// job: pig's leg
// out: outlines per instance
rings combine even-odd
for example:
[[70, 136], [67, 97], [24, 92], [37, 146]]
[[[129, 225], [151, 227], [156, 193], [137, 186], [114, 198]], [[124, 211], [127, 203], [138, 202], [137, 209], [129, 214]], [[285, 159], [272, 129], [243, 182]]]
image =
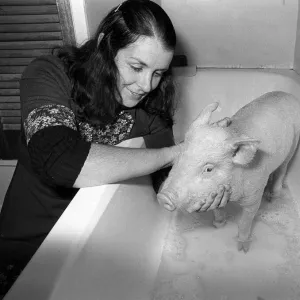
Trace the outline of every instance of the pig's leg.
[[[238, 235], [237, 239], [238, 243], [238, 249], [239, 251], [244, 250], [242, 251], [247, 252], [249, 250], [251, 241], [251, 232], [253, 220], [260, 206], [263, 190], [259, 190], [261, 191], [258, 191], [252, 196], [245, 199], [242, 204], [242, 214], [240, 219], [238, 223]], [[250, 205], [246, 203], [254, 203]]]
[[272, 172], [269, 176], [268, 182], [266, 186], [263, 194], [265, 199], [270, 202], [271, 202], [272, 199], [271, 192], [273, 185], [273, 174]]
[[225, 225], [226, 223], [226, 213], [224, 209], [222, 208], [217, 208], [213, 210], [214, 219], [213, 221], [213, 225], [217, 228], [219, 228]]
[[265, 194], [267, 200], [271, 202], [273, 200], [281, 196], [282, 189], [284, 185], [284, 181], [286, 176], [288, 162], [285, 162], [273, 172], [272, 177], [272, 181], [268, 183], [267, 191]]
[[295, 140], [293, 145], [289, 154], [283, 163], [270, 175], [270, 179], [268, 183], [265, 195], [267, 199], [267, 200], [271, 201], [282, 196], [282, 191], [285, 184], [285, 181], [287, 170], [288, 165], [290, 161], [294, 154], [295, 150], [296, 150], [299, 139], [299, 137], [298, 136]]

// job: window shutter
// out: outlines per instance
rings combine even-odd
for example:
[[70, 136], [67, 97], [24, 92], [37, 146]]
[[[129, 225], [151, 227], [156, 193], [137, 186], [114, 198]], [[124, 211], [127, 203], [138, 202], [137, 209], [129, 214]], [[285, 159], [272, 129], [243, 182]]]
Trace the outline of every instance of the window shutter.
[[[75, 44], [75, 39], [70, 8], [68, 0], [1, 0], [0, 3], [0, 119], [3, 132], [20, 130], [20, 103], [19, 82], [22, 73], [28, 64], [35, 58], [42, 55], [51, 53], [53, 47], [60, 46], [64, 44]], [[6, 134], [8, 139], [13, 132]]]

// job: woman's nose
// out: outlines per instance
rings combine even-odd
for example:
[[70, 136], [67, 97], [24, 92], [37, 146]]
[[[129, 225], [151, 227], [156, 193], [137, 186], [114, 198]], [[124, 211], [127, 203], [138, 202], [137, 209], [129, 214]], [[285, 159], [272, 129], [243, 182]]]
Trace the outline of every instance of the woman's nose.
[[140, 79], [139, 83], [139, 87], [143, 90], [144, 93], [149, 93], [152, 89], [152, 77], [150, 76], [142, 76]]

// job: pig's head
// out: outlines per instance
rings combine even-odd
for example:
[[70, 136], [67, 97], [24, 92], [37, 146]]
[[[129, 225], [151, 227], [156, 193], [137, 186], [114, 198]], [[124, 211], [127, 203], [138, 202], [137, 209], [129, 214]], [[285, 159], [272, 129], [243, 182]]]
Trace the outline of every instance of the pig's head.
[[[236, 136], [229, 127], [221, 127], [211, 123], [211, 114], [217, 107], [219, 103], [212, 103], [203, 109], [203, 110], [194, 122], [190, 126], [185, 136], [182, 153], [177, 159], [172, 168], [168, 177], [163, 184], [157, 196], [159, 203], [163, 204], [172, 202], [175, 207], [185, 209], [190, 212], [197, 202], [205, 202], [210, 194], [218, 191], [219, 186], [227, 184], [233, 186], [234, 173], [251, 162], [255, 155], [259, 141], [245, 136]], [[168, 207], [172, 211], [172, 205]]]

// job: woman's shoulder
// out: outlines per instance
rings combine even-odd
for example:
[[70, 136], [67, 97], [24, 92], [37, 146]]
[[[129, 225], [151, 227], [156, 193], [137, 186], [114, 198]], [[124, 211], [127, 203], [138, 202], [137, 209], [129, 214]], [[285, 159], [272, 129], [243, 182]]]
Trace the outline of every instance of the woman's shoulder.
[[46, 55], [42, 55], [38, 57], [35, 58], [32, 62], [44, 64], [42, 63], [48, 63], [53, 64], [59, 66], [57, 67], [63, 66], [63, 65], [62, 61], [55, 55], [53, 54], [50, 54]]
[[32, 61], [30, 63], [26, 68], [22, 75], [22, 78], [35, 76], [46, 74], [51, 75], [52, 73], [55, 77], [59, 74], [67, 75], [66, 74], [65, 69], [63, 63], [57, 56], [48, 54], [50, 55], [44, 55], [36, 58]]
[[63, 63], [57, 56], [53, 55], [45, 55], [34, 59], [31, 63], [27, 66], [22, 75], [21, 82], [28, 82], [28, 80], [36, 82], [42, 82], [48, 85], [56, 86], [60, 87], [61, 90], [70, 92], [71, 88], [71, 82], [67, 74]]

